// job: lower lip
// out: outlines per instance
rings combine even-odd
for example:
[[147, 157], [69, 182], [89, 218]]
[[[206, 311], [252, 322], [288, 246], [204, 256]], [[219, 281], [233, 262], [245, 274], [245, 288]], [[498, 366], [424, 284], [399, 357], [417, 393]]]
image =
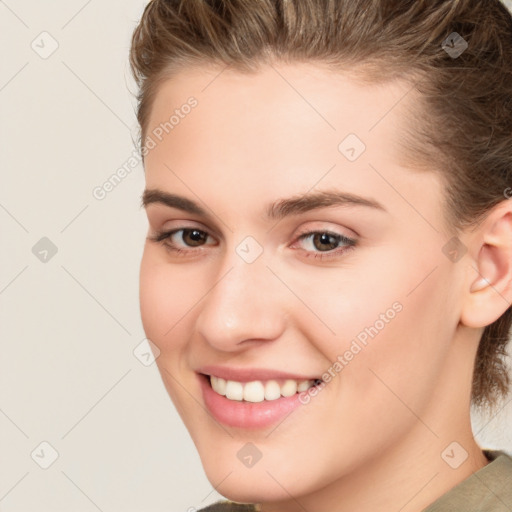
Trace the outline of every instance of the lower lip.
[[245, 401], [238, 401], [230, 400], [214, 391], [211, 387], [209, 377], [199, 374], [199, 378], [206, 407], [215, 419], [221, 423], [228, 426], [247, 429], [256, 429], [270, 426], [278, 422], [283, 419], [302, 404], [299, 400], [299, 394], [297, 393], [289, 397], [282, 397], [278, 399], [270, 401], [264, 401], [256, 403]]

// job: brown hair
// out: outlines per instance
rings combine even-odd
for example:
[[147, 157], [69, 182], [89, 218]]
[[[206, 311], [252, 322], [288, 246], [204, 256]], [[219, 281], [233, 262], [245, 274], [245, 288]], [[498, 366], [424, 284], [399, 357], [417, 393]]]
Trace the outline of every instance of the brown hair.
[[[364, 83], [376, 83], [398, 78], [410, 83], [417, 95], [407, 135], [403, 140], [404, 157], [418, 168], [440, 171], [445, 184], [445, 219], [452, 232], [477, 225], [494, 206], [507, 198], [505, 192], [512, 184], [512, 16], [498, 0], [151, 0], [132, 36], [130, 64], [139, 89], [137, 117], [141, 128], [141, 149], [144, 145], [151, 106], [160, 84], [182, 68], [198, 64], [215, 64], [232, 67], [242, 72], [257, 71], [259, 65], [275, 59], [291, 62], [312, 62], [349, 72]], [[509, 381], [505, 359], [512, 321], [512, 306], [499, 319], [485, 328], [478, 350], [473, 377], [472, 402], [479, 406], [492, 406], [508, 391]], [[460, 56], [450, 55], [443, 44], [454, 31], [469, 45]]]

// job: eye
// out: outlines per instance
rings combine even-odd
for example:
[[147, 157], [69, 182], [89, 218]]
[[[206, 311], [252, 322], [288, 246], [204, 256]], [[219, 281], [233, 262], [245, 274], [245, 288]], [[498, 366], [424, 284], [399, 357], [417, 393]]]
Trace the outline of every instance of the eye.
[[[302, 241], [302, 251], [305, 257], [312, 257], [318, 259], [325, 259], [337, 257], [356, 246], [357, 241], [341, 234], [328, 231], [310, 231], [300, 235], [291, 247], [295, 249], [295, 245]], [[207, 232], [193, 227], [183, 227], [167, 231], [159, 231], [152, 235], [148, 236], [148, 239], [164, 245], [167, 250], [174, 254], [184, 256], [202, 251], [202, 246], [212, 245], [216, 245], [215, 241], [208, 243], [209, 239], [213, 239]]]
[[182, 231], [181, 239], [187, 246], [194, 247], [202, 245], [209, 235], [200, 230], [196, 229], [180, 229], [172, 233], [172, 236]]
[[[299, 236], [296, 243], [300, 241], [304, 241], [303, 247], [305, 247], [305, 257], [324, 258], [330, 258], [338, 256], [356, 246], [357, 241], [341, 234], [328, 231], [315, 231], [303, 233]], [[341, 248], [339, 244], [343, 244]]]
[[[161, 231], [149, 236], [148, 239], [162, 244], [171, 252], [180, 254], [194, 252], [193, 248], [199, 247], [206, 245], [214, 245], [205, 243], [211, 235], [202, 230], [195, 228], [181, 228], [168, 231]], [[186, 249], [188, 248], [192, 248], [191, 250]]]

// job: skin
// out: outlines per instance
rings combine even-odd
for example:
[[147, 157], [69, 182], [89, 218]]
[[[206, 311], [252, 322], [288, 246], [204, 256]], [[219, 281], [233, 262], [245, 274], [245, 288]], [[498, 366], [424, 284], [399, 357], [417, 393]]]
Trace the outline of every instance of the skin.
[[[442, 218], [443, 182], [437, 172], [422, 172], [402, 166], [398, 141], [414, 98], [405, 83], [360, 86], [348, 76], [308, 64], [273, 64], [252, 75], [213, 67], [187, 68], [163, 84], [155, 98], [148, 126], [148, 135], [192, 95], [199, 103], [145, 158], [146, 188], [177, 194], [200, 204], [210, 215], [192, 214], [157, 203], [146, 204], [150, 237], [165, 229], [196, 228], [209, 234], [204, 244], [194, 247], [182, 231], [165, 242], [146, 241], [140, 272], [141, 313], [146, 336], [161, 350], [157, 362], [164, 383], [197, 448], [208, 478], [222, 495], [239, 502], [261, 503], [263, 512], [383, 510], [419, 511], [487, 463], [471, 432], [469, 413], [472, 366], [483, 327], [498, 319], [512, 299], [512, 201], [502, 201], [478, 228], [458, 236], [468, 251], [455, 263], [441, 250], [451, 237]], [[320, 376], [349, 348], [352, 340], [398, 301], [403, 308], [310, 402], [294, 411], [276, 429], [247, 430], [221, 426], [207, 413], [194, 370], [206, 364], [275, 369]], [[269, 202], [330, 188], [379, 201], [386, 211], [359, 205], [324, 207], [283, 218], [278, 222], [264, 219]], [[355, 247], [325, 261], [314, 257], [326, 249], [309, 240], [297, 240], [300, 233], [324, 230], [357, 239]], [[348, 133], [357, 134], [367, 149], [352, 163], [337, 148]], [[245, 236], [252, 236], [264, 251], [253, 263], [246, 263], [235, 250]], [[241, 464], [236, 453], [249, 441], [262, 452], [262, 458], [250, 469]], [[458, 443], [452, 456], [467, 459], [455, 470], [440, 456], [453, 441]], [[190, 251], [184, 255], [171, 252], [165, 243]], [[491, 283], [475, 291], [475, 284], [484, 275]]]

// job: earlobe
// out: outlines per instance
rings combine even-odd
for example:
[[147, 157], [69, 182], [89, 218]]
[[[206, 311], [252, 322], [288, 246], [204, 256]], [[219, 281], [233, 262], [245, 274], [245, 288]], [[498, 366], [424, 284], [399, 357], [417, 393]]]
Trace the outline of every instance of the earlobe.
[[470, 264], [472, 268], [469, 273], [471, 277], [461, 313], [461, 323], [469, 327], [480, 328], [491, 324], [501, 316], [512, 304], [512, 202], [507, 200], [496, 206], [478, 228], [473, 239], [476, 245], [470, 253], [476, 255]]

